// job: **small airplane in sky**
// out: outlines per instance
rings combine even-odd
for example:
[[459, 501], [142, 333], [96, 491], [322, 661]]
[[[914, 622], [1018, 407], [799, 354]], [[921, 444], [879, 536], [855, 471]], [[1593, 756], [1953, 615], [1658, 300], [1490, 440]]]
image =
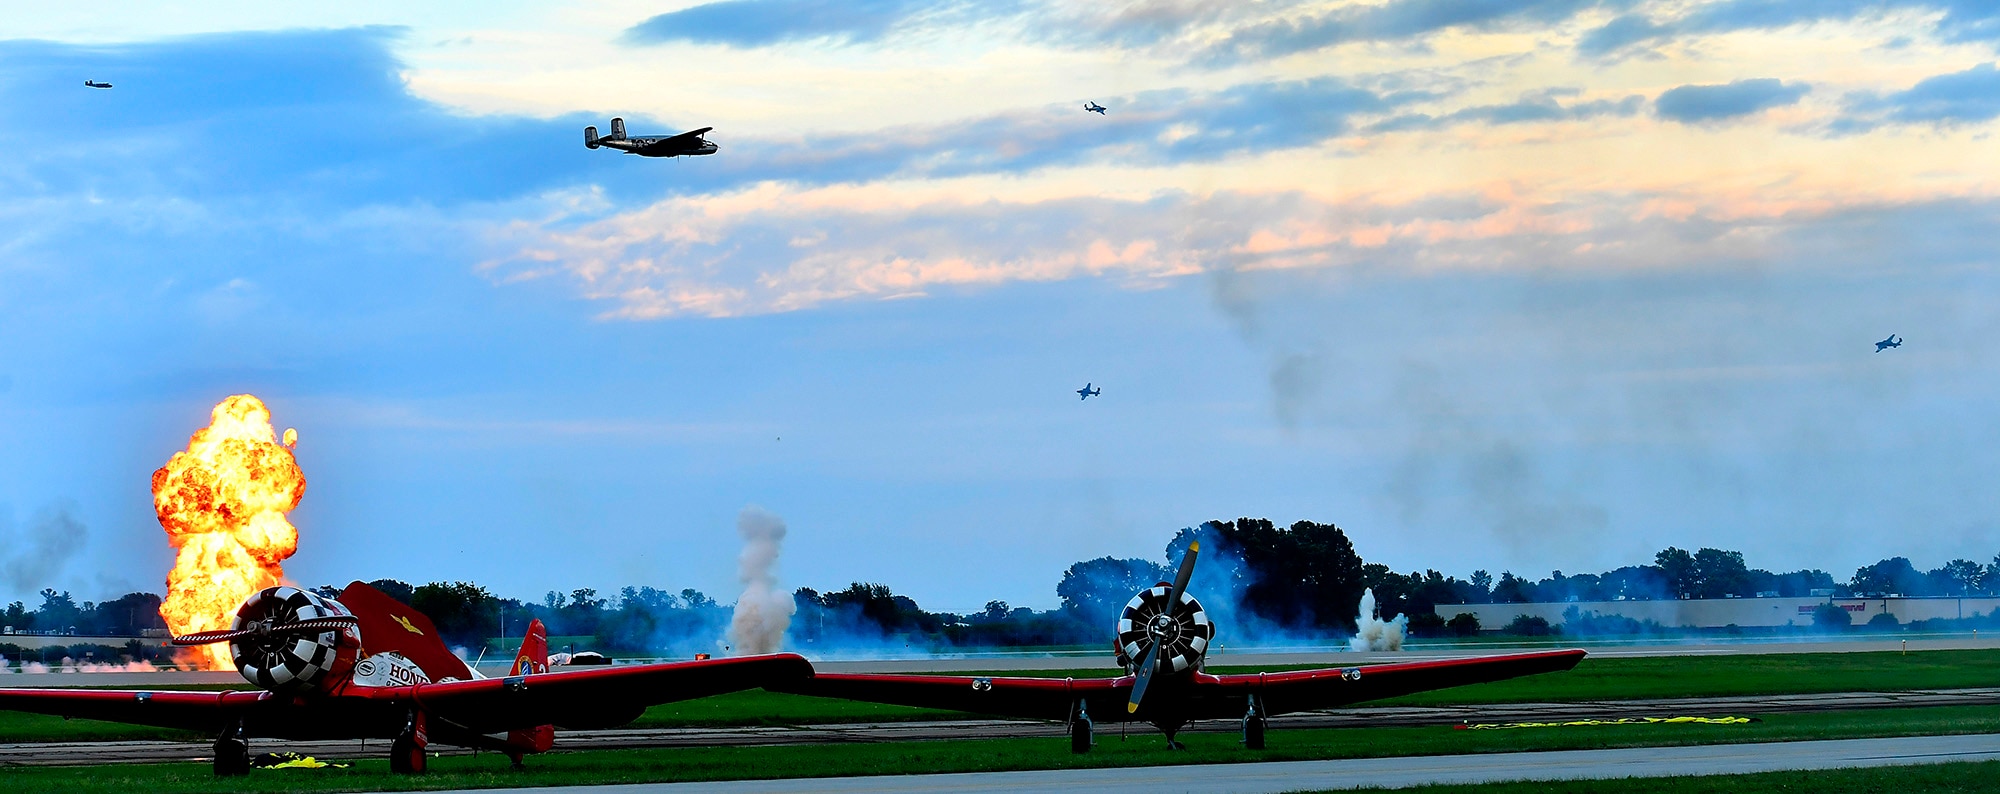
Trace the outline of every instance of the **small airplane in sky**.
[[1095, 112], [1101, 115], [1105, 114], [1107, 109], [1103, 106], [1099, 105], [1093, 101], [1087, 101], [1083, 108], [1090, 112]]
[[91, 80], [86, 80], [84, 84], [88, 87], [100, 89], [108, 89], [113, 88], [113, 84], [106, 82], [98, 82]]
[[546, 631], [539, 619], [531, 622], [507, 678], [485, 678], [451, 652], [425, 615], [364, 583], [354, 582], [333, 599], [291, 587], [270, 587], [252, 596], [237, 612], [231, 629], [172, 638], [174, 644], [188, 646], [227, 641], [237, 669], [258, 691], [87, 690], [0, 688], [0, 709], [193, 730], [215, 736], [213, 768], [217, 776], [247, 775], [250, 769], [247, 736], [293, 739], [389, 739], [391, 771], [416, 774], [425, 771], [427, 745], [432, 742], [503, 752], [519, 764], [524, 754], [548, 751], [557, 726], [573, 729], [617, 727], [635, 720], [648, 706], [743, 690], [809, 675], [811, 664], [793, 653], [614, 667], [550, 674]]
[[1089, 751], [1093, 720], [1150, 723], [1165, 733], [1170, 747], [1180, 748], [1173, 735], [1189, 721], [1200, 719], [1241, 719], [1245, 748], [1264, 749], [1266, 719], [1279, 714], [1323, 709], [1425, 691], [1572, 669], [1587, 653], [1582, 650], [1556, 650], [1505, 655], [1280, 672], [1216, 675], [1204, 671], [1204, 658], [1216, 632], [1201, 604], [1186, 591], [1200, 545], [1191, 543], [1172, 585], [1162, 582], [1132, 597], [1116, 625], [1116, 660], [1126, 671], [1118, 678], [1055, 678], [818, 673], [765, 686], [772, 691], [1024, 718], [1068, 721], [1072, 753]]
[[1101, 395], [1101, 388], [1092, 388], [1091, 384], [1087, 382], [1086, 386], [1076, 391], [1080, 396], [1080, 400], [1087, 400], [1089, 397]]
[[649, 136], [631, 137], [627, 135], [623, 118], [612, 118], [611, 123], [611, 135], [599, 138], [596, 126], [586, 126], [584, 133], [586, 147], [593, 150], [606, 147], [646, 157], [665, 157], [711, 155], [717, 151], [717, 145], [703, 137], [714, 127], [706, 127], [671, 136]]
[[1893, 334], [1891, 336], [1879, 342], [1875, 343], [1875, 353], [1882, 352], [1884, 349], [1900, 347], [1903, 341]]

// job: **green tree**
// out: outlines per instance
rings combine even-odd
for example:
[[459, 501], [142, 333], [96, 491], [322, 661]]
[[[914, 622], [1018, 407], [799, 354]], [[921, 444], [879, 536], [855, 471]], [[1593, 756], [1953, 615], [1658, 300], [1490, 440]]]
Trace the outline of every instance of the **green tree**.
[[1829, 602], [1816, 607], [1813, 613], [1813, 625], [1823, 630], [1839, 630], [1852, 626], [1852, 613], [1838, 605]]
[[1079, 623], [1095, 628], [1109, 627], [1117, 618], [1124, 605], [1137, 593], [1173, 575], [1163, 566], [1143, 559], [1118, 559], [1107, 556], [1073, 564], [1064, 573], [1056, 588], [1064, 613]]
[[1688, 552], [1674, 547], [1670, 547], [1656, 554], [1655, 565], [1661, 570], [1670, 594], [1676, 599], [1688, 599], [1697, 597], [1699, 590], [1699, 575], [1694, 556]]
[[469, 582], [458, 581], [449, 583], [433, 582], [414, 588], [410, 606], [429, 617], [442, 636], [449, 642], [464, 644], [478, 643], [499, 633], [498, 600], [483, 587]]
[[1722, 550], [1711, 548], [1701, 548], [1693, 555], [1694, 575], [1694, 587], [1698, 597], [1705, 598], [1741, 597], [1755, 595], [1751, 588], [1749, 571], [1740, 552]]

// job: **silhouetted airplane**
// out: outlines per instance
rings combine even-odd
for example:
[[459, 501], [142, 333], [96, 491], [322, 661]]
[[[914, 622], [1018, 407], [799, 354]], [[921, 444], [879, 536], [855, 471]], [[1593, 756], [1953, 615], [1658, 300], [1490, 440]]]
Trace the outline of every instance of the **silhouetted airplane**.
[[1166, 734], [1170, 748], [1181, 749], [1173, 737], [1189, 720], [1241, 719], [1244, 747], [1264, 750], [1266, 720], [1274, 715], [1332, 708], [1419, 692], [1571, 669], [1586, 655], [1584, 650], [1552, 650], [1506, 655], [1304, 670], [1216, 675], [1205, 672], [1205, 656], [1217, 631], [1201, 604], [1186, 590], [1200, 544], [1191, 543], [1173, 583], [1162, 582], [1135, 595], [1124, 608], [1115, 627], [1116, 660], [1125, 674], [1115, 678], [1061, 678], [819, 673], [804, 678], [772, 676], [763, 686], [773, 691], [1023, 718], [1067, 721], [1073, 753], [1091, 749], [1093, 721], [1149, 722]]
[[1101, 388], [1092, 388], [1091, 384], [1087, 383], [1085, 387], [1076, 391], [1080, 396], [1080, 400], [1086, 400], [1092, 396], [1097, 396], [1101, 395]]
[[1104, 115], [1106, 111], [1105, 107], [1097, 104], [1093, 101], [1089, 101], [1083, 106], [1087, 111], [1099, 113], [1100, 115]]
[[1874, 344], [1876, 348], [1875, 352], [1878, 353], [1887, 348], [1893, 348], [1902, 346], [1902, 341], [1893, 333], [1890, 337]]
[[90, 80], [86, 80], [84, 84], [88, 87], [102, 89], [108, 89], [113, 88], [113, 85], [107, 82], [103, 83]]
[[611, 134], [602, 138], [598, 136], [596, 126], [585, 127], [585, 146], [591, 150], [606, 147], [648, 157], [666, 157], [708, 155], [717, 152], [717, 145], [703, 137], [713, 127], [706, 127], [672, 136], [657, 136], [627, 137], [623, 118], [612, 118], [611, 123]]

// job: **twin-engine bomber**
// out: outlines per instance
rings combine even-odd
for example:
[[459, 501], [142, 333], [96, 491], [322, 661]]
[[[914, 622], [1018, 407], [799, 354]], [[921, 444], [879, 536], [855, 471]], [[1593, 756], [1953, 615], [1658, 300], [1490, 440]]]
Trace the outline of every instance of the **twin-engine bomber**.
[[599, 137], [596, 126], [587, 126], [584, 131], [585, 146], [593, 150], [603, 147], [647, 157], [697, 156], [714, 154], [719, 146], [703, 137], [714, 128], [706, 127], [671, 136], [627, 136], [623, 118], [612, 118], [610, 135]]
[[1200, 544], [1191, 544], [1171, 587], [1165, 581], [1136, 595], [1125, 607], [1116, 627], [1116, 657], [1126, 674], [1116, 678], [1074, 678], [984, 677], [822, 673], [765, 686], [775, 691], [1025, 718], [1068, 721], [1072, 752], [1085, 753], [1092, 747], [1092, 723], [1097, 720], [1149, 722], [1165, 734], [1170, 747], [1180, 748], [1173, 736], [1191, 719], [1242, 719], [1242, 742], [1248, 749], [1263, 749], [1267, 718], [1284, 713], [1322, 709], [1424, 691], [1571, 669], [1586, 655], [1584, 650], [1568, 650], [1285, 672], [1213, 675], [1204, 671], [1205, 655], [1217, 631], [1204, 610], [1187, 590]]
[[428, 617], [365, 584], [355, 581], [334, 600], [292, 587], [271, 587], [252, 596], [238, 611], [231, 629], [174, 638], [180, 646], [229, 641], [234, 664], [261, 691], [228, 692], [0, 689], [0, 709], [195, 730], [215, 736], [214, 770], [218, 776], [245, 775], [251, 767], [246, 738], [317, 739], [381, 738], [390, 740], [391, 769], [403, 773], [424, 772], [427, 744], [434, 742], [502, 752], [520, 764], [523, 755], [548, 751], [556, 729], [612, 728], [635, 720], [647, 706], [742, 690], [807, 676], [812, 668], [802, 656], [779, 654], [686, 662], [607, 667], [583, 672], [549, 673], [546, 631], [539, 619], [531, 623], [507, 678], [481, 677], [446, 647]]

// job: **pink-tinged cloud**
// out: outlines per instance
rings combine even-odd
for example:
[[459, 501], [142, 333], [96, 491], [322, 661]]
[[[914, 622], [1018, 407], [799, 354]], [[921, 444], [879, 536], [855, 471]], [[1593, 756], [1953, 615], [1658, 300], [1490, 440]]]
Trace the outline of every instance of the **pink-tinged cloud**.
[[607, 304], [606, 318], [644, 320], [689, 316], [724, 317], [803, 310], [833, 302], [908, 298], [1015, 283], [1097, 279], [1140, 288], [1203, 272], [1364, 266], [1411, 272], [1676, 269], [1764, 257], [1774, 236], [1868, 204], [1863, 199], [1774, 202], [1734, 193], [1631, 193], [1549, 196], [1499, 185], [1476, 194], [1389, 205], [1363, 198], [1337, 203], [1296, 193], [1163, 194], [1143, 201], [1088, 197], [982, 202], [896, 193], [881, 187], [802, 190], [766, 185], [732, 194], [672, 199], [638, 210], [572, 226], [516, 224], [501, 233], [518, 254], [486, 265], [497, 280], [566, 280], [586, 298]]

